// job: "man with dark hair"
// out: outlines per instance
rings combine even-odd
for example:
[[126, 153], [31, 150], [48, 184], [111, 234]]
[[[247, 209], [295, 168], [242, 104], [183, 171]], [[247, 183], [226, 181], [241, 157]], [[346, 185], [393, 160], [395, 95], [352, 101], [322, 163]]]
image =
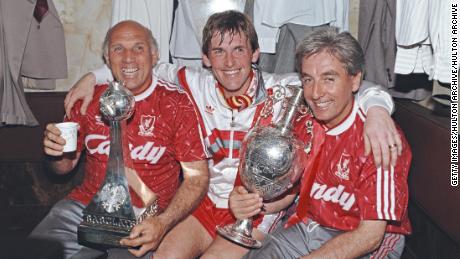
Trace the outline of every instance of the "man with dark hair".
[[[312, 143], [312, 150], [307, 156], [304, 174], [301, 181], [301, 189], [295, 214], [288, 220], [287, 228], [266, 236], [261, 249], [252, 250], [243, 258], [400, 258], [404, 247], [404, 235], [412, 232], [407, 213], [408, 193], [407, 179], [411, 158], [411, 151], [401, 131], [403, 147], [402, 153], [395, 166], [391, 166], [387, 169], [375, 165], [374, 160], [364, 154], [364, 146], [363, 131], [366, 118], [358, 105], [354, 94], [360, 87], [364, 64], [364, 55], [358, 42], [348, 32], [339, 33], [331, 28], [314, 32], [303, 40], [298, 47], [296, 57], [306, 100], [313, 114], [304, 113], [296, 125], [296, 134], [306, 143]], [[245, 218], [255, 215], [257, 210], [258, 194], [247, 194], [243, 187], [236, 187], [230, 198], [231, 208], [237, 218]], [[309, 133], [305, 124], [313, 124], [313, 130]]]
[[[161, 78], [178, 83], [193, 97], [195, 106], [202, 116], [201, 128], [206, 145], [212, 156], [209, 167], [211, 177], [208, 193], [199, 206], [193, 213], [169, 232], [163, 241], [175, 241], [177, 245], [169, 245], [174, 242], [163, 242], [154, 256], [172, 258], [193, 258], [205, 253], [203, 257], [221, 257], [224, 252], [226, 258], [241, 257], [247, 250], [216, 235], [216, 226], [232, 223], [236, 221], [228, 208], [228, 197], [234, 186], [239, 160], [239, 149], [246, 133], [257, 123], [266, 124], [279, 119], [282, 106], [280, 100], [286, 96], [286, 84], [300, 84], [297, 74], [277, 75], [265, 73], [259, 70], [255, 64], [259, 57], [259, 48], [257, 36], [253, 25], [246, 15], [235, 10], [214, 14], [209, 18], [203, 30], [203, 63], [208, 69], [188, 67], [179, 67], [169, 64], [158, 64], [153, 72]], [[388, 141], [398, 143], [399, 137], [387, 129], [394, 127], [385, 123], [387, 119], [391, 120], [386, 110], [375, 106], [369, 109], [368, 115], [374, 118], [374, 125], [370, 128], [378, 128], [384, 131], [385, 138], [376, 138], [373, 147], [376, 153], [388, 149]], [[261, 240], [265, 234], [274, 227], [283, 213], [270, 213], [280, 207], [287, 207], [289, 200], [282, 200], [273, 204], [267, 204], [264, 217], [255, 223], [254, 237]], [[94, 90], [92, 85], [95, 81], [94, 74], [90, 73], [83, 77], [69, 94], [66, 101], [66, 109], [72, 106], [73, 102], [79, 98], [91, 99]], [[362, 107], [374, 104], [382, 105], [391, 110], [392, 104], [391, 97], [374, 86], [366, 90], [360, 97], [359, 102]], [[110, 77], [106, 69], [104, 73], [97, 72], [98, 83]], [[265, 104], [270, 107], [272, 112], [260, 116]], [[396, 161], [397, 149], [392, 154], [392, 159]]]

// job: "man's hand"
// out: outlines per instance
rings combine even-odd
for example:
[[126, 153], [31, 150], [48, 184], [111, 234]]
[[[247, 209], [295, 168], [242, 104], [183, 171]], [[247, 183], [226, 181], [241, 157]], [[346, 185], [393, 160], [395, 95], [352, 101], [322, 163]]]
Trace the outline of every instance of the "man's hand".
[[81, 114], [85, 116], [87, 108], [91, 101], [93, 97], [94, 91], [94, 87], [96, 83], [95, 77], [93, 73], [87, 73], [78, 81], [74, 84], [66, 96], [64, 102], [66, 114], [68, 118], [72, 118], [70, 113], [73, 106], [78, 100], [83, 100], [80, 110]]
[[397, 157], [402, 151], [402, 143], [401, 138], [397, 130], [394, 122], [389, 115], [387, 110], [381, 107], [376, 106], [374, 107], [370, 107], [367, 113], [367, 118], [364, 127], [365, 155], [369, 155], [372, 150], [376, 167], [382, 166], [385, 169], [389, 168], [390, 163], [394, 166], [396, 165]]
[[236, 186], [230, 194], [229, 199], [229, 206], [232, 212], [237, 219], [246, 219], [256, 215], [261, 212], [263, 205], [263, 200], [258, 194], [254, 193], [250, 193], [242, 186]]
[[138, 249], [128, 249], [132, 254], [138, 257], [143, 255], [148, 251], [156, 249], [162, 240], [165, 234], [180, 221], [187, 217], [198, 205], [202, 198], [206, 193], [209, 181], [208, 169], [206, 160], [201, 160], [190, 162], [180, 162], [183, 172], [184, 178], [181, 185], [172, 199], [165, 211], [157, 216], [147, 218], [132, 229], [129, 237], [119, 241], [121, 245], [133, 247], [141, 247]]
[[124, 238], [120, 240], [120, 244], [125, 246], [134, 247], [141, 247], [138, 249], [128, 249], [131, 253], [137, 257], [143, 256], [145, 254], [149, 251], [154, 250], [157, 248], [167, 231], [165, 224], [161, 222], [161, 218], [156, 216], [147, 218], [132, 229], [129, 238]]
[[44, 146], [44, 153], [49, 156], [56, 157], [51, 162], [51, 166], [56, 173], [61, 174], [65, 174], [71, 171], [76, 165], [82, 152], [63, 153], [63, 148], [66, 142], [64, 138], [61, 137], [61, 132], [52, 122], [45, 127], [43, 144]]
[[43, 142], [45, 155], [46, 154], [50, 156], [55, 156], [55, 157], [64, 155], [63, 154], [63, 148], [66, 142], [65, 139], [60, 136], [61, 135], [61, 131], [52, 123], [48, 124], [47, 125], [44, 134], [44, 138]]

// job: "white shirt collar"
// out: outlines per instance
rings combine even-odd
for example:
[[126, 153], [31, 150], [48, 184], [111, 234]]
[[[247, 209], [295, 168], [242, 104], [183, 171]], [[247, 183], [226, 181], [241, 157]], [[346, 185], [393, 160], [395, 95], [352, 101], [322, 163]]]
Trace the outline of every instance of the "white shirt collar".
[[357, 103], [356, 96], [353, 105], [352, 110], [348, 116], [340, 123], [332, 128], [326, 130], [326, 135], [336, 136], [339, 135], [348, 129], [352, 126], [355, 120], [357, 114], [358, 114], [362, 117], [359, 110], [359, 106]]
[[153, 76], [151, 84], [148, 88], [141, 93], [137, 95], [134, 96], [136, 102], [140, 101], [146, 98], [151, 95], [154, 90], [155, 89], [158, 82], [158, 80], [157, 78]]

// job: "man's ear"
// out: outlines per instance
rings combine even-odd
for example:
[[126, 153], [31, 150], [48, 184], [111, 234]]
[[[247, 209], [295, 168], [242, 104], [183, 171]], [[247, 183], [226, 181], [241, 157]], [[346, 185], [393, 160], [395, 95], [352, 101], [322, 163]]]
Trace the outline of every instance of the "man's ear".
[[211, 63], [207, 55], [206, 54], [202, 54], [202, 59], [203, 63], [205, 66], [205, 67], [209, 68], [211, 67]]
[[103, 55], [105, 63], [107, 66], [108, 67], [110, 68], [110, 61], [108, 55], [109, 54], [105, 54]]
[[158, 63], [159, 59], [159, 54], [158, 50], [152, 50], [151, 57], [153, 66], [154, 66]]
[[356, 75], [352, 76], [352, 89], [353, 93], [357, 92], [360, 87], [362, 80], [362, 72], [358, 72]]
[[256, 63], [258, 61], [260, 54], [260, 50], [258, 47], [252, 54], [252, 60], [251, 58], [252, 63]]

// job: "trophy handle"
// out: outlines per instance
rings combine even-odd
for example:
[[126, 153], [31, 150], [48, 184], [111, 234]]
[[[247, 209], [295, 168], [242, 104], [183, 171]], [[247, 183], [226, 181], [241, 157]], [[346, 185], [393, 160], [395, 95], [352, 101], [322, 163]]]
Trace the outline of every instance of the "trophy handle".
[[253, 238], [252, 239], [253, 219], [251, 218], [241, 220], [239, 218], [235, 223], [217, 227], [217, 232], [222, 236], [227, 239], [240, 245], [244, 246], [248, 248], [261, 248], [261, 242]]

